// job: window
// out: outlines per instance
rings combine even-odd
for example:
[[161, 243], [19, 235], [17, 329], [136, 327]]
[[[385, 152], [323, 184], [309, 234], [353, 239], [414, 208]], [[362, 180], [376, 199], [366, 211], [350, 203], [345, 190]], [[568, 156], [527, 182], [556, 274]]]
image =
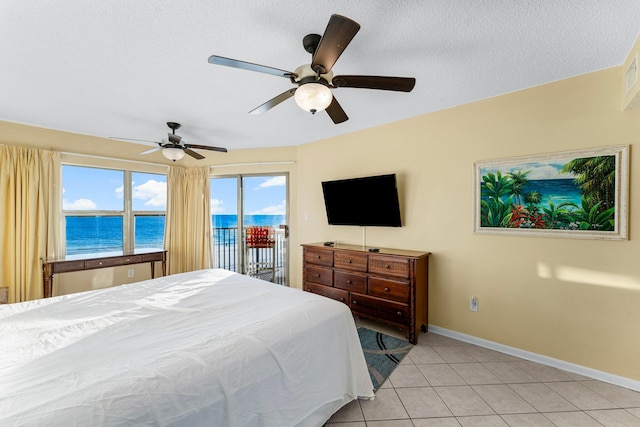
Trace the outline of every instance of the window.
[[164, 236], [167, 188], [166, 190], [166, 175], [132, 172], [132, 192], [131, 197], [134, 222], [134, 247], [136, 250], [141, 249], [156, 249], [163, 248], [164, 244]]
[[134, 249], [161, 249], [164, 245], [164, 226], [166, 207], [166, 175], [66, 165], [62, 166], [63, 197], [64, 237], [67, 255], [118, 252]]

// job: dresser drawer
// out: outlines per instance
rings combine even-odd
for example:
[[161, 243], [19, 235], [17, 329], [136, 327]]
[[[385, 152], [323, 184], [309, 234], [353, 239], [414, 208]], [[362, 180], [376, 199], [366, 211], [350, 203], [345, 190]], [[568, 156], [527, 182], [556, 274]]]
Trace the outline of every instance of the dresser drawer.
[[349, 293], [346, 291], [327, 286], [310, 283], [305, 282], [304, 286], [304, 290], [310, 292], [324, 296], [344, 303], [348, 305], [349, 299]]
[[325, 268], [306, 265], [304, 269], [304, 279], [305, 281], [327, 286], [333, 286], [333, 270]]
[[408, 282], [404, 282], [373, 277], [369, 277], [368, 288], [368, 294], [382, 298], [397, 301], [403, 303], [409, 303], [410, 287]]
[[363, 253], [351, 252], [336, 252], [334, 255], [334, 266], [337, 268], [365, 272], [367, 271], [367, 254]]
[[304, 252], [304, 262], [307, 263], [320, 265], [332, 267], [333, 266], [334, 258], [334, 253], [332, 249], [314, 248], [305, 247]]
[[339, 271], [336, 270], [334, 273], [334, 287], [342, 289], [349, 291], [361, 293], [366, 293], [367, 285], [367, 276], [362, 274]]
[[408, 258], [404, 258], [381, 255], [370, 255], [368, 261], [368, 271], [371, 273], [404, 278], [409, 278], [410, 265], [410, 261]]
[[360, 313], [367, 316], [392, 322], [405, 325], [410, 324], [410, 310], [408, 305], [379, 298], [355, 293], [351, 293], [350, 309], [355, 313]]

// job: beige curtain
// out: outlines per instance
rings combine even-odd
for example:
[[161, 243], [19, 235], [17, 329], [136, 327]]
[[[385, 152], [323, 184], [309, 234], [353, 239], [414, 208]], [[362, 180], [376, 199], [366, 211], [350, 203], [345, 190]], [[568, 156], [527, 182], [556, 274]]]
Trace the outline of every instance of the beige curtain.
[[2, 145], [0, 149], [0, 223], [0, 286], [9, 287], [9, 303], [43, 298], [42, 258], [53, 258], [59, 255], [60, 199], [61, 166], [60, 153], [24, 147]]
[[168, 252], [168, 274], [172, 274], [202, 269], [211, 268], [212, 264], [212, 247], [210, 201], [210, 182], [209, 171], [208, 167], [196, 168], [169, 167], [167, 178], [167, 199], [165, 237], [165, 248]]

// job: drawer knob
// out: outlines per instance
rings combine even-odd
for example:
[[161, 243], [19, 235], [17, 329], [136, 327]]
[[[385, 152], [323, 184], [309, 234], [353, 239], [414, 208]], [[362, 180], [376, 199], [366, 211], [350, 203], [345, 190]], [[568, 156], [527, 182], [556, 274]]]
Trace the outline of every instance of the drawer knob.
[[317, 255], [317, 259], [320, 259], [322, 257], [319, 255]]
[[126, 259], [126, 262], [129, 262], [130, 260], [131, 259]]
[[347, 263], [351, 264], [353, 262], [351, 261], [353, 260], [349, 259], [348, 258]]
[[345, 302], [345, 300], [342, 296], [340, 299], [341, 302]]
[[385, 265], [384, 268], [389, 269], [390, 267], [390, 265]]
[[102, 262], [97, 263], [100, 265], [102, 265]]
[[354, 301], [353, 299], [352, 304], [357, 305], [358, 303], [355, 299]]
[[387, 287], [385, 287], [384, 290], [386, 292], [390, 292], [390, 289]]
[[314, 275], [318, 278], [320, 278], [320, 274], [318, 274]]
[[346, 284], [350, 284], [353, 282], [351, 280], [347, 280], [346, 283]]
[[403, 314], [401, 311], [398, 311], [396, 314], [401, 317]]

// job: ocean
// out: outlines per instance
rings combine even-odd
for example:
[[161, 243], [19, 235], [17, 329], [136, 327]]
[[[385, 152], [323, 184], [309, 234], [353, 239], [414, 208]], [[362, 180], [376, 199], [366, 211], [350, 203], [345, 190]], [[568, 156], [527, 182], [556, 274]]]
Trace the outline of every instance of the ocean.
[[582, 191], [575, 183], [573, 179], [549, 179], [545, 180], [529, 180], [523, 187], [522, 195], [535, 190], [541, 194], [542, 198], [539, 206], [544, 207], [549, 207], [549, 202], [553, 202], [556, 207], [561, 203], [566, 202], [572, 202], [581, 208]]
[[[530, 180], [523, 186], [522, 191], [523, 197], [526, 193], [533, 192], [538, 192], [541, 196], [541, 201], [536, 205], [541, 209], [549, 207], [550, 201], [557, 207], [560, 203], [567, 202], [571, 202], [577, 205], [579, 209], [582, 205], [582, 191], [575, 183], [573, 179], [546, 179], [544, 180]], [[576, 208], [568, 208], [568, 210], [572, 210]], [[503, 201], [507, 200], [505, 195]]]
[[[123, 227], [121, 217], [99, 216], [66, 216], [66, 255], [75, 255], [91, 253], [120, 252], [123, 246]], [[136, 216], [135, 221], [135, 249], [163, 249], [165, 216]], [[231, 244], [235, 244], [235, 232], [231, 233], [224, 229], [237, 228], [237, 215], [212, 215], [212, 222], [214, 229], [214, 240], [227, 240]], [[286, 223], [286, 215], [244, 215], [244, 226], [276, 226]]]

